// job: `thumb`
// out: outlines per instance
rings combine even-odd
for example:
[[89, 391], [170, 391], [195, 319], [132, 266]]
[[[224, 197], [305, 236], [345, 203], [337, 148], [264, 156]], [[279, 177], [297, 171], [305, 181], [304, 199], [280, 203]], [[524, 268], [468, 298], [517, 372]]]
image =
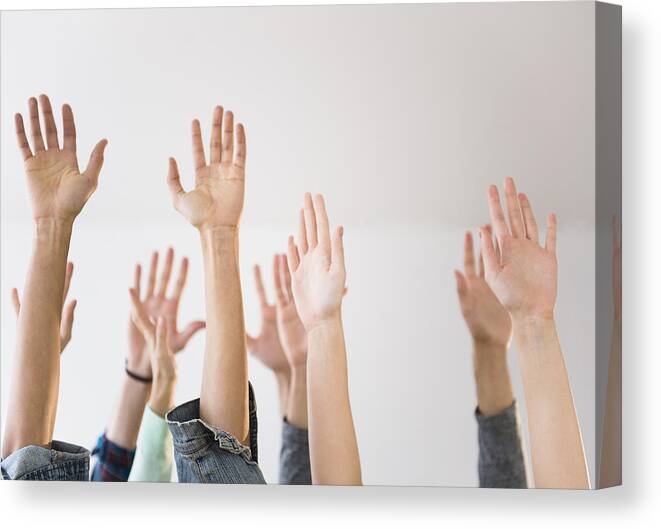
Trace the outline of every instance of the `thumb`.
[[185, 192], [181, 184], [180, 177], [176, 160], [170, 156], [168, 170], [167, 181], [171, 196], [173, 207], [178, 210], [178, 204], [180, 199], [185, 193]]
[[197, 332], [206, 327], [205, 321], [198, 320], [190, 323], [185, 327], [179, 335], [179, 342], [181, 346], [181, 350]]
[[11, 298], [12, 304], [16, 317], [18, 317], [20, 310], [20, 299], [17, 288], [12, 288], [11, 294]]
[[60, 338], [61, 342], [60, 347], [62, 353], [64, 349], [68, 344], [72, 336], [72, 329], [74, 321], [74, 312], [77, 304], [77, 300], [73, 298], [66, 306], [64, 310], [61, 323]]
[[108, 143], [107, 139], [103, 139], [97, 143], [92, 152], [87, 166], [85, 172], [94, 183], [97, 184], [104, 159], [104, 152]]

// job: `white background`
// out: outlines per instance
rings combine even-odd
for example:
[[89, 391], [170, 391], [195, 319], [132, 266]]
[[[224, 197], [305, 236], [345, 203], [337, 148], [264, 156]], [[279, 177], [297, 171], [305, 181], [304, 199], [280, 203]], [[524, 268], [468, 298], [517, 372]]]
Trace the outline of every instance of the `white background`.
[[[486, 187], [511, 173], [528, 193], [541, 221], [553, 210], [559, 218], [560, 291], [557, 318], [593, 480], [595, 467], [594, 154], [594, 10], [590, 4], [473, 6], [469, 5], [370, 6], [62, 11], [4, 13], [2, 19], [2, 115], [12, 117], [34, 90], [47, 92], [58, 107], [66, 99], [76, 111], [79, 155], [83, 160], [100, 133], [110, 140], [100, 186], [76, 224], [70, 255], [77, 267], [70, 295], [80, 300], [73, 338], [64, 355], [55, 438], [91, 446], [108, 421], [123, 374], [128, 296], [134, 262], [168, 243], [191, 258], [191, 276], [181, 313], [187, 318], [203, 316], [204, 304], [199, 241], [193, 229], [172, 209], [162, 171], [169, 152], [178, 156], [184, 174], [190, 173], [189, 121], [202, 116], [206, 134], [213, 102], [222, 102], [247, 124], [249, 157], [240, 250], [248, 329], [257, 331], [258, 313], [250, 271], [253, 261], [269, 262], [272, 251], [284, 250], [287, 233], [294, 232], [303, 191], [324, 191], [333, 223], [342, 222], [346, 231], [349, 294], [344, 305], [351, 395], [365, 484], [470, 486], [477, 484], [477, 441], [469, 339], [459, 311], [452, 269], [461, 265], [463, 231], [487, 221]], [[2, 292], [23, 283], [33, 228], [11, 119], [2, 120]], [[258, 395], [260, 464], [269, 482], [276, 482], [280, 425], [272, 373], [252, 361], [249, 374]], [[203, 342], [201, 334], [180, 357], [176, 404], [199, 396]], [[2, 323], [3, 406], [10, 386], [15, 316], [4, 309]], [[26, 73], [24, 66], [48, 44], [53, 59]], [[526, 416], [514, 353], [512, 370], [526, 431]]]
[[87, 487], [75, 484], [64, 484], [56, 489], [48, 484], [3, 484], [1, 501], [4, 520], [12, 516], [19, 523], [41, 520], [42, 524], [53, 523], [53, 518], [70, 520], [82, 514], [80, 526], [114, 527], [121, 523], [153, 523], [157, 509], [166, 515], [157, 517], [178, 525], [198, 522], [248, 524], [255, 522], [272, 525], [276, 514], [283, 525], [357, 523], [388, 522], [392, 525], [434, 519], [437, 526], [444, 522], [450, 526], [479, 524], [493, 526], [516, 527], [596, 524], [608, 526], [636, 525], [653, 518], [657, 491], [659, 429], [653, 412], [659, 400], [657, 377], [659, 370], [656, 308], [652, 294], [661, 287], [652, 272], [659, 269], [659, 254], [655, 251], [656, 227], [659, 221], [655, 198], [659, 196], [658, 175], [658, 104], [651, 96], [660, 92], [658, 66], [660, 13], [656, 2], [628, 1], [624, 3], [624, 165], [625, 303], [628, 316], [625, 325], [625, 366], [625, 486], [618, 489], [593, 493], [547, 491], [526, 492], [420, 488], [365, 488], [360, 490], [316, 489], [201, 487], [174, 487], [141, 485]]

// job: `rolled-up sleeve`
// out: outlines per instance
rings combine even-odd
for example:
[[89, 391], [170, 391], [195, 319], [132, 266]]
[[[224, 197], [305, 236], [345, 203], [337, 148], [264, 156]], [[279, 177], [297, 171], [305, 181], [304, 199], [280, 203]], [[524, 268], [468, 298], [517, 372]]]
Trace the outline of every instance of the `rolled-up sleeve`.
[[146, 406], [140, 428], [134, 462], [128, 480], [146, 482], [170, 482], [171, 478], [174, 458], [173, 442], [166, 420], [153, 412], [149, 406]]

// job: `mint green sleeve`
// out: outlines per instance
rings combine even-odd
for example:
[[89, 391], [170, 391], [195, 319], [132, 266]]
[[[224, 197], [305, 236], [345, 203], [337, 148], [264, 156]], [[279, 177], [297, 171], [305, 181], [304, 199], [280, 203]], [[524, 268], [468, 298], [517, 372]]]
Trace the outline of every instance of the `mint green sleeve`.
[[165, 419], [156, 414], [147, 406], [143, 415], [138, 437], [135, 458], [128, 480], [142, 482], [170, 482], [174, 458], [174, 453], [172, 437]]

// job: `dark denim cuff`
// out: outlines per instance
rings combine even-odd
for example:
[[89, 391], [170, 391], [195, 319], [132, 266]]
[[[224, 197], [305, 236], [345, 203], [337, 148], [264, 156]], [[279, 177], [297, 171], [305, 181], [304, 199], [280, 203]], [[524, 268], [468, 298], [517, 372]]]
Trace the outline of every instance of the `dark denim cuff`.
[[309, 442], [308, 439], [308, 429], [305, 429], [297, 427], [288, 422], [286, 416], [283, 420], [282, 435], [282, 443], [288, 445], [303, 445], [307, 446]]
[[88, 450], [80, 446], [54, 440], [51, 443], [49, 448], [32, 445], [24, 447], [16, 451], [2, 461], [1, 465], [2, 478], [9, 480], [69, 481], [87, 481], [89, 474], [89, 462], [90, 454]]
[[280, 456], [279, 476], [278, 480], [280, 484], [287, 485], [312, 485], [309, 450], [308, 431], [307, 429], [297, 427], [291, 424], [284, 417], [282, 428], [282, 440]]
[[97, 457], [97, 461], [92, 473], [91, 480], [94, 481], [127, 482], [130, 473], [135, 455], [135, 449], [128, 449], [114, 443], [108, 439], [105, 433], [98, 438], [97, 443], [92, 451], [92, 455]]
[[257, 418], [256, 403], [252, 384], [249, 383], [249, 414], [250, 446], [245, 446], [232, 435], [221, 428], [215, 427], [204, 422], [200, 417], [200, 399], [198, 398], [178, 406], [171, 410], [166, 416], [169, 428], [172, 435], [176, 451], [183, 455], [195, 453], [208, 446], [210, 442], [218, 442], [221, 449], [240, 455], [247, 461], [253, 463], [258, 463], [257, 430]]

